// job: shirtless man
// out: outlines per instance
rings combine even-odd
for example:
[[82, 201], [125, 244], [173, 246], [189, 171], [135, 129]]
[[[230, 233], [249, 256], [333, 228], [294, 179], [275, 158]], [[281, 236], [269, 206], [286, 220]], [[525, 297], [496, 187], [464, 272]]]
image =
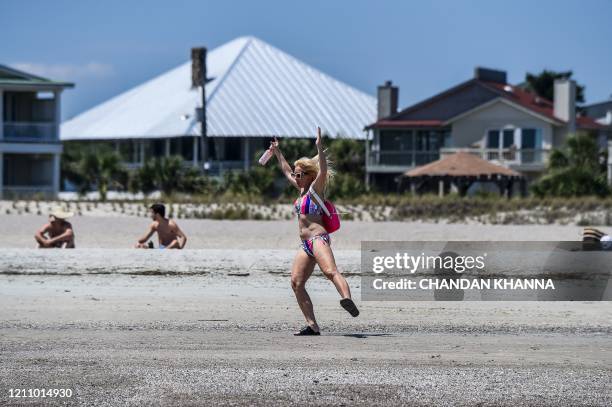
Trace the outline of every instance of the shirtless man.
[[45, 224], [41, 229], [37, 231], [34, 237], [38, 244], [38, 248], [75, 248], [75, 241], [74, 232], [72, 226], [66, 219], [72, 217], [73, 213], [64, 211], [60, 209], [54, 209], [49, 216], [49, 223]]
[[153, 204], [149, 209], [153, 222], [151, 223], [147, 232], [144, 236], [140, 238], [135, 246], [137, 248], [153, 248], [152, 242], [146, 243], [154, 233], [157, 232], [160, 249], [183, 249], [187, 240], [186, 236], [174, 221], [165, 218], [165, 206], [162, 204]]

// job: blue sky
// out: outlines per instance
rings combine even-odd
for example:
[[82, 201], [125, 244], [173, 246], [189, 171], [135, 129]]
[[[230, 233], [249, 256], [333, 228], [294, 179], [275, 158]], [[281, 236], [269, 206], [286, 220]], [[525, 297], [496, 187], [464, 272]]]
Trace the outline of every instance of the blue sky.
[[41, 1], [21, 0], [0, 2], [0, 64], [23, 68], [42, 75], [75, 82], [77, 88], [65, 91], [63, 102], [63, 119], [71, 117], [115, 95], [188, 60], [191, 46], [205, 45], [211, 49], [238, 36], [253, 35], [297, 57], [307, 63], [363, 91], [374, 94], [376, 86], [389, 79], [400, 86], [400, 105], [404, 107], [470, 78], [476, 65], [507, 70], [511, 83], [521, 82], [526, 72], [538, 72], [543, 69], [573, 70], [578, 83], [586, 85], [586, 102], [595, 102], [609, 98], [612, 93], [612, 0], [568, 1], [384, 1], [276, 1], [98, 1]]

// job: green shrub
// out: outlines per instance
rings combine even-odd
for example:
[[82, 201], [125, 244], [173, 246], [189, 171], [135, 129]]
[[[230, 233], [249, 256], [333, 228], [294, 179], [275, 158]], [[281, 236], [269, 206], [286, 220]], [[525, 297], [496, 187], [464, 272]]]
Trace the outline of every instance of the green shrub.
[[602, 197], [610, 194], [610, 189], [607, 184], [605, 167], [600, 160], [600, 153], [595, 139], [587, 134], [579, 134], [568, 137], [564, 148], [553, 150], [549, 159], [547, 173], [531, 186], [531, 190], [538, 197], [552, 196], [563, 197], [586, 196], [593, 195]]
[[105, 201], [107, 193], [110, 188], [121, 190], [126, 187], [128, 178], [127, 171], [123, 168], [119, 154], [112, 149], [108, 144], [76, 144], [66, 143], [64, 152], [61, 163], [63, 177], [73, 183], [76, 187], [79, 193], [83, 194], [93, 189], [97, 189], [100, 195], [100, 200]]

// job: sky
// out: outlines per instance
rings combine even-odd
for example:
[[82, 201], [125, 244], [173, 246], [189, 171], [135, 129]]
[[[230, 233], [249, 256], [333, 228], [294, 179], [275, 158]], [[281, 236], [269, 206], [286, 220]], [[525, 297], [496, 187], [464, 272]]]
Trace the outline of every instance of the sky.
[[390, 79], [400, 88], [400, 107], [411, 105], [472, 77], [475, 65], [505, 70], [511, 83], [520, 83], [528, 72], [537, 73], [544, 69], [572, 70], [578, 83], [586, 86], [585, 100], [590, 103], [609, 99], [612, 91], [612, 0], [464, 1], [313, 0], [304, 2], [282, 0], [160, 1], [65, 1], [1, 0], [0, 6], [0, 63], [53, 79], [75, 82], [75, 88], [65, 90], [62, 101], [62, 119], [68, 119], [114, 96], [189, 60], [191, 46], [205, 46], [212, 49], [239, 36], [255, 36], [332, 76], [373, 96], [377, 86]]

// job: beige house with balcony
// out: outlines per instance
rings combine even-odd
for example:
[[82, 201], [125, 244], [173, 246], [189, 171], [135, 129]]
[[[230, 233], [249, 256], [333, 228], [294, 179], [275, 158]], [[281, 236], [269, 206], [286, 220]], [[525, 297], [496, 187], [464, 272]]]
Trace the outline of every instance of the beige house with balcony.
[[59, 137], [59, 128], [61, 121], [61, 94], [64, 88], [75, 86], [71, 83], [57, 82], [0, 65], [0, 199], [37, 195], [54, 198], [60, 190], [60, 162], [62, 147]]
[[429, 163], [447, 155], [462, 151], [478, 155], [484, 159], [516, 171], [529, 180], [539, 176], [545, 168], [548, 155], [553, 148], [561, 146], [568, 135], [578, 130], [589, 132], [598, 137], [603, 127], [590, 117], [577, 117], [575, 113], [575, 82], [569, 80], [557, 81], [554, 86], [554, 101], [546, 100], [522, 89], [507, 83], [506, 72], [476, 67], [474, 78], [432, 97], [398, 112], [397, 107], [398, 89], [389, 82], [378, 88], [378, 120], [365, 128], [368, 132], [366, 170], [367, 182], [387, 190], [396, 188], [398, 176], [413, 168]]

